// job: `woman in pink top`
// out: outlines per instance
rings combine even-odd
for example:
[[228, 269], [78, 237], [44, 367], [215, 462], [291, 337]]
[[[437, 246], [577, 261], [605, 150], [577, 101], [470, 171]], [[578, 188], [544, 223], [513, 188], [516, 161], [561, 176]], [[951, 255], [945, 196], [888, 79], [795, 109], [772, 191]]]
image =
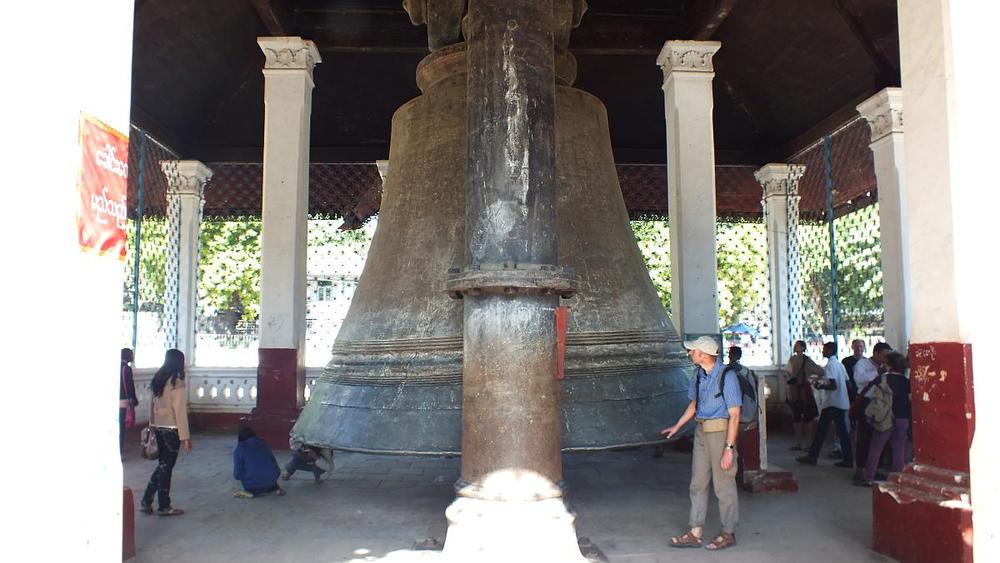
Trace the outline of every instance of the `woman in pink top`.
[[172, 507], [169, 494], [172, 472], [182, 443], [187, 453], [192, 450], [187, 414], [187, 390], [184, 382], [185, 374], [184, 370], [185, 360], [182, 351], [171, 349], [166, 352], [164, 363], [155, 374], [151, 384], [152, 396], [152, 406], [150, 426], [154, 428], [159, 451], [158, 464], [152, 474], [140, 504], [142, 513], [151, 514], [154, 494], [158, 501], [158, 513], [162, 516], [171, 516], [183, 514], [183, 510]]

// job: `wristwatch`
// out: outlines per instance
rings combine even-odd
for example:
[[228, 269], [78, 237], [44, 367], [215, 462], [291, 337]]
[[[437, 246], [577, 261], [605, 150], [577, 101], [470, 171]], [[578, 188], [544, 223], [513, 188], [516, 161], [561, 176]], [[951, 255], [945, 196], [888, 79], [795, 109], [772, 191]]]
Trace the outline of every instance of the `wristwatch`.
[[726, 443], [725, 445], [725, 449], [735, 450], [735, 445], [731, 443]]

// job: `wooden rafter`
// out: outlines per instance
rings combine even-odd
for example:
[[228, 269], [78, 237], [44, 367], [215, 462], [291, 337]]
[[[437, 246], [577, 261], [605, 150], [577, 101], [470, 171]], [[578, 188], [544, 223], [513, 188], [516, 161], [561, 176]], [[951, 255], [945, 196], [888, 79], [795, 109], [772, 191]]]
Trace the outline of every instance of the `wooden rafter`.
[[291, 15], [286, 2], [282, 0], [249, 0], [271, 36], [286, 36], [291, 35]]
[[864, 91], [839, 109], [786, 143], [776, 152], [786, 159], [794, 156], [812, 143], [839, 129], [849, 122], [858, 117], [856, 106], [876, 93], [880, 88], [873, 88]]
[[[738, 2], [738, 0], [707, 0], [702, 2], [697, 3], [694, 11], [695, 17], [701, 16], [700, 18], [692, 22], [692, 39], [700, 41], [705, 41], [710, 40]], [[709, 7], [708, 4], [715, 4]]]
[[876, 47], [874, 42], [862, 24], [859, 16], [853, 11], [849, 9], [845, 0], [833, 0], [835, 8], [857, 41], [862, 47], [877, 70], [880, 82], [885, 82], [898, 73], [889, 58]]

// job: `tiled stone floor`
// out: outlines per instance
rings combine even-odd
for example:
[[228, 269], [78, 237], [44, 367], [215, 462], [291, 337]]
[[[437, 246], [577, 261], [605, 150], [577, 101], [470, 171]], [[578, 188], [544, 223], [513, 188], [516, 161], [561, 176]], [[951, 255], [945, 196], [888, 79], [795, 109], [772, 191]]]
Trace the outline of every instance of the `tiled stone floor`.
[[[338, 452], [335, 475], [320, 484], [312, 483], [312, 476], [299, 473], [285, 485], [287, 496], [240, 500], [230, 497], [238, 485], [232, 478], [231, 455], [233, 436], [197, 435], [191, 455], [182, 453], [174, 473], [173, 504], [189, 512], [173, 519], [136, 513], [137, 562], [291, 562], [375, 560], [393, 551], [411, 549], [416, 541], [431, 537], [444, 541], [447, 527], [443, 512], [453, 498], [452, 485], [459, 475], [460, 459], [377, 456]], [[772, 463], [793, 469], [800, 483], [799, 493], [740, 494], [741, 522], [737, 547], [722, 553], [668, 548], [668, 537], [685, 529], [689, 504], [687, 491], [691, 455], [668, 450], [663, 459], [652, 458], [652, 449], [564, 455], [565, 478], [570, 488], [568, 504], [577, 514], [577, 535], [589, 538], [612, 562], [715, 561], [722, 559], [744, 561], [831, 562], [886, 561], [871, 550], [871, 491], [850, 485], [850, 471], [836, 468], [826, 459], [817, 467], [798, 467], [781, 436], [771, 438]], [[154, 464], [139, 458], [132, 443], [125, 463], [125, 481], [134, 490], [137, 503]], [[710, 504], [708, 534], [718, 530], [718, 512], [713, 498]], [[288, 460], [288, 452], [276, 452], [280, 464]]]

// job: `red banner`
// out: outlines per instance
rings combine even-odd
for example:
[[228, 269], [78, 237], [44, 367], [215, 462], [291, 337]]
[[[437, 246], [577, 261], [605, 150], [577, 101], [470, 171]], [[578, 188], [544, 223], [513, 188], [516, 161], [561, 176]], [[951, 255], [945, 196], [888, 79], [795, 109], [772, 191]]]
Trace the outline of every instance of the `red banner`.
[[80, 204], [77, 213], [78, 238], [81, 249], [86, 252], [96, 250], [99, 255], [117, 255], [120, 260], [124, 260], [126, 255], [128, 140], [126, 136], [94, 118], [81, 113], [79, 142], [82, 156], [78, 186]]

